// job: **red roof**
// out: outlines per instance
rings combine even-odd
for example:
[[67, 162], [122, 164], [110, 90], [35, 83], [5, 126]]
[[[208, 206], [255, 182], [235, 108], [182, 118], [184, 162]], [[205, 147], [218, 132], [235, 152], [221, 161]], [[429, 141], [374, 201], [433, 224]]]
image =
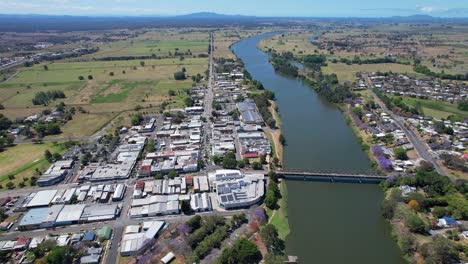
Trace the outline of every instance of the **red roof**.
[[135, 189], [142, 189], [140, 190], [144, 189], [145, 183], [144, 181], [137, 181], [135, 185]]
[[245, 158], [255, 158], [259, 157], [259, 154], [256, 152], [252, 152], [254, 153], [246, 153], [242, 156]]
[[5, 206], [11, 199], [12, 198], [8, 196], [8, 197], [3, 198], [0, 202], [0, 206]]

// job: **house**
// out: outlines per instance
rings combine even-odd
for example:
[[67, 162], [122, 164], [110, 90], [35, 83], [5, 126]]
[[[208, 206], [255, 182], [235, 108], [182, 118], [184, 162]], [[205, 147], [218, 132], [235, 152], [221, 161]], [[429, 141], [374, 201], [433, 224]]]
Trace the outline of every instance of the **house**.
[[408, 186], [410, 185], [403, 185], [405, 186], [400, 186], [399, 188], [402, 192], [402, 196], [406, 197], [407, 195], [416, 191], [416, 188], [414, 187]]
[[438, 218], [437, 226], [443, 228], [453, 227], [457, 225], [458, 225], [458, 223], [455, 219], [445, 216], [439, 219]]

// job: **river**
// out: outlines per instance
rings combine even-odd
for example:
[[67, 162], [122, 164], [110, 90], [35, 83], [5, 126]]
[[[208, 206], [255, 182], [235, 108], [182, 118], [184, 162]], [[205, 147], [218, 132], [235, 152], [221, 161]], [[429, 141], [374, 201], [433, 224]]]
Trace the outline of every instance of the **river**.
[[[380, 215], [380, 204], [384, 196], [378, 185], [370, 184], [335, 183], [287, 180], [288, 194], [288, 217], [291, 231], [286, 240], [286, 250], [289, 255], [297, 255], [302, 263], [357, 263], [361, 264], [388, 263], [404, 263], [397, 245], [390, 237], [390, 227]], [[276, 74], [268, 59], [268, 55], [257, 48], [258, 43], [264, 38], [272, 36], [277, 33], [267, 33], [242, 40], [234, 44], [231, 49], [244, 63], [247, 71], [251, 74], [253, 79], [261, 81], [265, 87], [276, 94], [276, 101], [282, 121], [282, 132], [286, 139], [287, 144], [284, 149], [285, 168], [356, 172], [369, 171], [370, 163], [351, 130], [345, 123], [343, 115], [338, 109], [321, 98], [311, 89], [299, 80]]]

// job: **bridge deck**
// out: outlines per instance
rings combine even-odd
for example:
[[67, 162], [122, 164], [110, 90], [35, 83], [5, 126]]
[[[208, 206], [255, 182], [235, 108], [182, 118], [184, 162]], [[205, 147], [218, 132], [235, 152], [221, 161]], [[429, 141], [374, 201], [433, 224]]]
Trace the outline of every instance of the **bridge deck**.
[[380, 179], [384, 180], [389, 176], [379, 175], [362, 174], [342, 173], [331, 173], [321, 172], [303, 171], [283, 170], [279, 170], [275, 172], [279, 175], [287, 176], [289, 175], [293, 175], [311, 177], [326, 177], [347, 178], [353, 178], [374, 179]]

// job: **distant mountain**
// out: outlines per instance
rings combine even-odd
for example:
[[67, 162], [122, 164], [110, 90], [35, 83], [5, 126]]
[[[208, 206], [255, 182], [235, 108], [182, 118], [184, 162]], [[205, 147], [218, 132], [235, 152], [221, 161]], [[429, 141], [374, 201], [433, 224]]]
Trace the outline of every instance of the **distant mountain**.
[[177, 18], [186, 19], [239, 19], [256, 18], [252, 16], [236, 15], [229, 15], [216, 13], [210, 12], [200, 12], [199, 13], [195, 13], [184, 15], [180, 15], [175, 17]]

